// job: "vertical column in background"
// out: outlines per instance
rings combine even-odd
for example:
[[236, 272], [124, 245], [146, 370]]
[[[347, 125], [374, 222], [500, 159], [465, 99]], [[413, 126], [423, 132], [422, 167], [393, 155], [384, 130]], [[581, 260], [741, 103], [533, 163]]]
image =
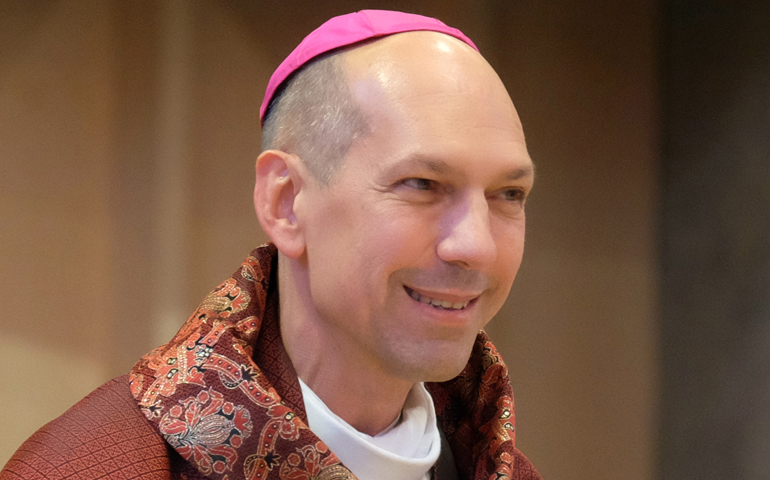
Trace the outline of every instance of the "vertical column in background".
[[770, 320], [770, 182], [770, 3], [756, 0], [729, 2], [673, 0], [667, 2], [664, 15], [663, 104], [663, 203], [661, 237], [662, 283], [662, 355], [663, 375], [660, 478], [681, 480], [711, 478], [770, 479]]
[[114, 262], [113, 298], [114, 314], [110, 320], [111, 342], [109, 365], [114, 376], [126, 373], [154, 340], [154, 315], [156, 285], [153, 265], [155, 261], [156, 216], [155, 205], [158, 199], [156, 178], [160, 140], [158, 107], [161, 97], [159, 80], [161, 33], [160, 3], [149, 1], [124, 2], [111, 2], [115, 50], [115, 68], [113, 74], [115, 102], [112, 130], [112, 158], [110, 187], [110, 206], [113, 220], [112, 247]]
[[191, 184], [189, 162], [190, 123], [192, 115], [193, 9], [195, 4], [182, 0], [170, 0], [163, 3], [159, 13], [160, 22], [157, 121], [157, 144], [153, 183], [155, 204], [152, 224], [153, 232], [152, 259], [151, 336], [152, 344], [157, 345], [167, 342], [176, 332], [189, 314], [185, 302], [189, 288], [187, 263], [190, 247], [188, 240], [189, 230]]
[[508, 363], [516, 397], [517, 417], [517, 443], [547, 478], [579, 480], [600, 479], [649, 480], [656, 474], [658, 377], [656, 216], [658, 188], [657, 105], [657, 2], [649, 0], [633, 2], [544, 0], [533, 2], [489, 2], [490, 35], [497, 50], [491, 60], [509, 90], [522, 121], [530, 154], [537, 167], [535, 186], [527, 205], [527, 242], [522, 265], [507, 303], [487, 329]]
[[110, 355], [111, 339], [113, 253], [110, 236], [113, 213], [110, 207], [112, 152], [111, 140], [115, 92], [113, 88], [114, 56], [112, 9], [108, 2], [86, 0], [75, 2], [0, 2], [0, 308], [0, 386], [0, 432], [0, 467], [32, 432], [64, 411], [110, 377], [105, 359]]

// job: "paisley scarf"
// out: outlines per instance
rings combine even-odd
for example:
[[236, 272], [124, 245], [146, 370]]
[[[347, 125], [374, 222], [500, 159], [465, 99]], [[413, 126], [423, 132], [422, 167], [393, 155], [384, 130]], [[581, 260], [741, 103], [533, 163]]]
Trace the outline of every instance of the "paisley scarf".
[[[134, 367], [130, 375], [131, 392], [145, 416], [177, 453], [202, 474], [212, 479], [352, 480], [356, 478], [308, 427], [303, 400], [296, 373], [283, 346], [279, 326], [277, 271], [277, 252], [273, 244], [254, 249], [235, 274], [211, 292], [170, 342], [145, 355]], [[506, 366], [484, 332], [479, 332], [469, 362], [459, 376], [447, 382], [425, 384], [434, 399], [439, 424], [453, 452], [460, 479], [505, 479], [536, 480], [541, 478], [532, 465], [515, 447], [515, 437], [513, 396]]]

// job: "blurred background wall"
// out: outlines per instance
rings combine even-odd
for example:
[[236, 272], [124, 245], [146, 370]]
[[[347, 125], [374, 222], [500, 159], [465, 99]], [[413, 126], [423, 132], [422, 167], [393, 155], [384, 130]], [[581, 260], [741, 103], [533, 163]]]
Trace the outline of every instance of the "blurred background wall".
[[[329, 17], [363, 8], [392, 8], [435, 16], [469, 34], [504, 80], [523, 121], [538, 178], [528, 209], [527, 252], [510, 300], [488, 329], [509, 364], [516, 396], [518, 444], [549, 480], [691, 478], [767, 478], [756, 453], [768, 450], [767, 384], [768, 250], [759, 239], [767, 238], [768, 162], [768, 11], [754, 0], [717, 8], [716, 2], [682, 1], [452, 0], [293, 2], [274, 0], [131, 1], [59, 0], [32, 2], [0, 0], [0, 365], [0, 466], [27, 436], [108, 379], [126, 372], [143, 353], [169, 339], [205, 294], [235, 269], [251, 248], [264, 241], [251, 206], [253, 166], [260, 144], [258, 109], [269, 74], [302, 37]], [[727, 198], [733, 207], [715, 216], [712, 203]], [[756, 385], [749, 395], [742, 395], [744, 382]]]
[[667, 4], [665, 11], [662, 89], [663, 120], [661, 192], [661, 335], [662, 381], [660, 445], [662, 480], [715, 478], [770, 479], [770, 29], [770, 2], [743, 0], [731, 2], [680, 0]]

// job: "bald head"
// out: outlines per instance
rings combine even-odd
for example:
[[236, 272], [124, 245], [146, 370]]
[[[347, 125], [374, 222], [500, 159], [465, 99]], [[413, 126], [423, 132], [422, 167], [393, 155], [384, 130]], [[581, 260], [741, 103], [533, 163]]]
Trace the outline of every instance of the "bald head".
[[[513, 105], [498, 76], [478, 52], [460, 40], [442, 33], [416, 31], [391, 35], [335, 51], [312, 61], [285, 82], [285, 88], [274, 97], [265, 120], [263, 132], [263, 150], [277, 149], [298, 155], [314, 177], [324, 184], [330, 183], [351, 147], [358, 139], [365, 138], [377, 124], [379, 115], [398, 110], [420, 96], [431, 95], [436, 101], [427, 107], [442, 110], [447, 121], [462, 122], [465, 115], [440, 102], [443, 95], [459, 92], [486, 98], [495, 103], [494, 115], [503, 115], [511, 127], [519, 131], [521, 127]], [[420, 112], [413, 110], [409, 116], [400, 119], [402, 130], [420, 129]]]
[[[495, 71], [478, 52], [458, 39], [435, 32], [416, 31], [393, 35], [359, 47], [345, 54], [344, 61], [353, 97], [371, 122], [375, 113], [397, 113], [404, 132], [423, 128], [422, 121], [428, 118], [426, 110], [442, 111], [442, 120], [449, 122], [468, 122], [467, 112], [458, 109], [460, 103], [443, 101], [456, 94], [477, 99], [490, 114], [484, 119], [499, 125], [500, 121], [512, 129], [521, 130], [519, 119], [507, 91]], [[425, 97], [433, 100], [424, 102]]]

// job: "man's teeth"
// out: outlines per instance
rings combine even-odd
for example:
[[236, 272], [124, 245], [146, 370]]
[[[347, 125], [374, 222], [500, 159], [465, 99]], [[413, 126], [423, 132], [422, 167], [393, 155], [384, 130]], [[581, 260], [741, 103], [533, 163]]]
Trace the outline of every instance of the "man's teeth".
[[428, 304], [438, 308], [460, 310], [466, 308], [471, 301], [453, 303], [446, 301], [434, 299], [424, 296], [413, 290], [409, 289], [409, 293], [412, 298], [417, 301]]

